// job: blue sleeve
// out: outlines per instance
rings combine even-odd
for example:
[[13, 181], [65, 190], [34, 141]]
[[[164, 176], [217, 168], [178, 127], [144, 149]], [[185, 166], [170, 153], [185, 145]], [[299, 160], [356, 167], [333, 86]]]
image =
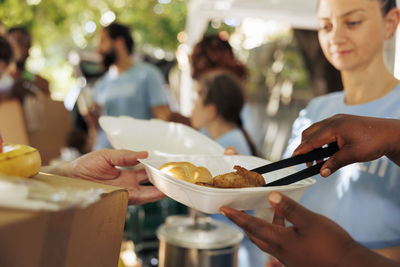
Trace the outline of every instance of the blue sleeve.
[[149, 76], [147, 80], [147, 91], [149, 95], [148, 100], [149, 98], [149, 103], [151, 107], [163, 105], [168, 105], [168, 100], [165, 87], [165, 82], [161, 72], [157, 69], [156, 68], [151, 66], [149, 69], [149, 73], [148, 74]]
[[[299, 112], [299, 115], [292, 125], [292, 133], [290, 138], [288, 142], [287, 148], [283, 156], [285, 158], [290, 157], [294, 151], [301, 142], [302, 138], [302, 132], [315, 123], [327, 117], [330, 117], [332, 112], [332, 107], [328, 104], [331, 103], [336, 103], [335, 99], [331, 100], [333, 95], [324, 95], [326, 96], [318, 97], [314, 98], [307, 106], [307, 107]], [[334, 104], [333, 107], [338, 107]]]
[[309, 106], [299, 112], [299, 115], [292, 125], [292, 133], [290, 139], [289, 139], [287, 147], [284, 154], [283, 153], [283, 158], [289, 158], [297, 147], [301, 142], [302, 136], [302, 132], [310, 126], [311, 126], [313, 122], [310, 118], [309, 116], [310, 111], [310, 107]]

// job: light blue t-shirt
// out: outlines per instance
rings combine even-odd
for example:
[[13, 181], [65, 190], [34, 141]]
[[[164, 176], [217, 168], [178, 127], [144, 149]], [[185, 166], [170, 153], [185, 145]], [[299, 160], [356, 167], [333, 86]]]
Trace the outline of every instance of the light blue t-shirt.
[[252, 155], [250, 147], [245, 137], [243, 132], [238, 128], [236, 128], [221, 136], [217, 139], [215, 141], [223, 147], [226, 148], [229, 146], [234, 146], [237, 151], [242, 155]]
[[[164, 79], [161, 73], [156, 67], [147, 63], [137, 62], [130, 69], [120, 75], [112, 71], [108, 71], [102, 79], [96, 84], [95, 91], [95, 100], [103, 108], [102, 115], [117, 116], [130, 116], [139, 119], [149, 119], [153, 118], [152, 107], [163, 105], [168, 105], [168, 101], [166, 92]], [[95, 145], [95, 150], [107, 147], [111, 147], [104, 132], [100, 128]]]
[[[266, 254], [261, 250], [253, 243], [250, 240], [244, 232], [243, 232], [245, 236], [243, 240], [239, 249], [238, 256], [238, 266], [243, 267], [264, 266], [267, 260]], [[234, 146], [237, 151], [242, 155], [252, 155], [251, 150], [242, 131], [238, 127], [221, 136], [217, 139], [215, 141], [223, 147], [226, 148], [229, 146]], [[216, 220], [222, 221], [237, 226], [221, 214], [213, 214], [209, 216]], [[206, 129], [202, 129], [201, 132], [206, 135], [209, 136], [209, 135]], [[250, 215], [254, 215], [254, 211], [247, 211]], [[238, 229], [242, 231], [244, 230]]]
[[[400, 167], [385, 157], [383, 157], [374, 161], [349, 165], [339, 170], [327, 178], [317, 177], [317, 183], [307, 190], [301, 201], [304, 206], [333, 220], [346, 230], [356, 240], [369, 248], [374, 249], [396, 246], [400, 246]], [[396, 88], [386, 95], [379, 99], [371, 102], [359, 105], [348, 105], [344, 104], [345, 95], [344, 91], [334, 93], [316, 98], [310, 102], [306, 109], [302, 110], [293, 125], [292, 134], [285, 157], [290, 156], [296, 147], [300, 144], [302, 131], [314, 123], [340, 113], [375, 117], [400, 119], [400, 83]]]

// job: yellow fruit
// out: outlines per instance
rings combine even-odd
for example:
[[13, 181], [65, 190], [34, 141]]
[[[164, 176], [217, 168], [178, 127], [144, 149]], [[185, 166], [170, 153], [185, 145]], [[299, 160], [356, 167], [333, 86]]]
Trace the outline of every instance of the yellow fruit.
[[26, 145], [16, 144], [3, 144], [3, 152], [0, 153], [0, 173], [8, 175], [18, 176], [23, 177], [30, 177], [36, 174], [40, 171], [41, 162], [41, 158], [38, 150], [32, 147]]

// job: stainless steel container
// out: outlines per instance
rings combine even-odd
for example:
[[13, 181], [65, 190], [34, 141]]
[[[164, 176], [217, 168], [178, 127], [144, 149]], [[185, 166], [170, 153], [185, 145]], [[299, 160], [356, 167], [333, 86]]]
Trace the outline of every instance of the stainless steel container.
[[238, 261], [237, 257], [240, 244], [243, 238], [242, 232], [227, 223], [213, 220], [208, 217], [202, 217], [195, 219], [193, 217], [181, 216], [171, 216], [167, 218], [166, 223], [160, 226], [157, 231], [157, 236], [160, 242], [159, 251], [159, 267], [236, 267]]

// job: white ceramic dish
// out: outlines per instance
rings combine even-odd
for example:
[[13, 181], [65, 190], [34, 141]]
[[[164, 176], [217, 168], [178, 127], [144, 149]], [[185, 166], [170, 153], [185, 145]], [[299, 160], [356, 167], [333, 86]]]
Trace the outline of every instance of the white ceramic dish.
[[121, 149], [128, 149], [136, 151], [149, 151], [149, 158], [156, 158], [161, 156], [178, 155], [180, 154], [185, 155], [195, 154], [202, 155], [223, 155], [225, 149], [214, 141], [197, 131], [185, 125], [179, 123], [167, 122], [155, 119], [149, 120], [140, 120], [125, 116], [118, 117], [102, 116], [99, 120], [101, 126], [114, 148]]
[[[203, 166], [208, 168], [213, 176], [233, 171], [233, 166], [238, 165], [250, 169], [269, 163], [269, 161], [260, 158], [248, 156], [214, 156], [184, 155], [153, 159], [147, 159], [141, 160], [145, 167], [150, 180], [158, 189], [171, 198], [183, 204], [200, 211], [207, 213], [219, 213], [220, 206], [226, 206], [241, 210], [252, 210], [266, 208], [270, 207], [267, 196], [270, 191], [280, 191], [298, 202], [307, 188], [315, 183], [315, 179], [309, 178], [293, 184], [285, 186], [230, 189], [212, 188], [196, 185], [173, 177], [158, 170], [164, 163], [175, 161], [188, 161], [198, 166]], [[267, 183], [295, 172], [293, 169], [284, 169], [263, 175]]]

